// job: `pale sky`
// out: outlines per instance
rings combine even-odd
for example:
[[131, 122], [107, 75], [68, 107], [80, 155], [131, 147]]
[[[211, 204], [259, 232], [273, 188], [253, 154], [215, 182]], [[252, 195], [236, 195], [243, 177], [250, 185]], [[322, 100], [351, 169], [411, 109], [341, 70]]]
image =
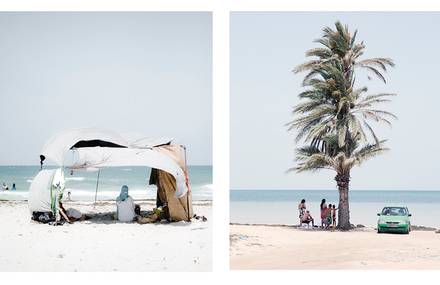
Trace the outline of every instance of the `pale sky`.
[[123, 133], [138, 133], [153, 137], [172, 137], [187, 146], [189, 164], [212, 164], [212, 27], [211, 12], [192, 13], [155, 12], [145, 13], [70, 13], [0, 13], [0, 165], [38, 164], [40, 151], [44, 144], [53, 134], [64, 129], [82, 127], [101, 127]]
[[440, 97], [438, 85], [438, 68], [440, 61], [438, 56], [439, 42], [440, 13], [346, 13], [294, 12], [246, 13], [232, 13], [231, 23], [231, 189], [335, 189], [334, 172], [324, 170], [320, 172], [307, 174], [285, 173], [288, 168], [294, 165], [295, 133], [288, 133], [284, 124], [293, 119], [290, 113], [293, 106], [299, 102], [297, 95], [302, 91], [301, 84], [304, 74], [295, 75], [290, 71], [297, 65], [306, 61], [304, 51], [317, 46], [312, 40], [321, 37], [323, 26], [333, 26], [338, 19], [353, 31], [358, 28], [358, 38], [366, 43], [365, 57], [392, 57], [397, 66], [387, 74], [388, 85], [376, 80], [369, 82], [364, 74], [358, 73], [357, 86], [368, 86], [371, 94], [382, 92], [399, 93], [391, 104], [384, 107], [399, 116], [391, 129], [385, 126], [376, 127], [381, 138], [387, 138], [391, 151], [368, 161], [352, 171], [351, 189], [363, 189], [440, 190], [439, 167], [440, 156], [439, 141], [439, 116]]

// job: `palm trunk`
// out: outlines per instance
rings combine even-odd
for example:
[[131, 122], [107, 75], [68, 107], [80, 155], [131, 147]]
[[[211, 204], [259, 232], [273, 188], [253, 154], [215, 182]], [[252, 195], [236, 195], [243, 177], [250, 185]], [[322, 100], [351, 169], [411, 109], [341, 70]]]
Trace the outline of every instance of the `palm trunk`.
[[338, 228], [342, 230], [349, 230], [351, 227], [350, 221], [349, 202], [349, 183], [350, 177], [349, 173], [345, 174], [340, 174], [338, 173], [335, 178], [337, 182], [339, 193], [338, 219]]

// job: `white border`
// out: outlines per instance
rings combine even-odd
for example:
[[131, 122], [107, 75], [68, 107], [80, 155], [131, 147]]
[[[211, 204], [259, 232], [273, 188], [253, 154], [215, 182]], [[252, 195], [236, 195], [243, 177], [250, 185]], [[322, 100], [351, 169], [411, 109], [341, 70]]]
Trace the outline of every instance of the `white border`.
[[362, 284], [381, 283], [386, 280], [395, 284], [423, 284], [430, 279], [432, 284], [438, 279], [439, 271], [360, 271], [236, 271], [228, 272], [229, 258], [229, 135], [229, 11], [419, 11], [440, 10], [440, 3], [426, 0], [409, 1], [375, 0], [361, 2], [357, 1], [319, 0], [309, 1], [287, 0], [158, 0], [154, 1], [130, 0], [82, 0], [72, 1], [50, 0], [5, 0], [0, 3], [0, 10], [7, 11], [201, 11], [213, 11], [213, 17], [213, 173], [214, 190], [213, 223], [214, 258], [213, 265], [214, 273], [110, 273], [105, 274], [87, 273], [38, 273], [0, 274], [1, 284], [21, 283], [36, 284], [59, 283], [63, 285], [88, 283], [103, 284], [197, 284], [222, 283], [243, 284], [318, 284], [326, 283], [349, 284], [353, 283]]
[[284, 0], [122, 0], [23, 0], [2, 0], [0, 4], [0, 10], [7, 11], [214, 11], [218, 10], [231, 11], [431, 11], [440, 11], [440, 3], [430, 0], [419, 0], [415, 1], [411, 0], [365, 0], [361, 1], [343, 0], [336, 0], [330, 1], [322, 0], [306, 1]]
[[228, 270], [229, 266], [229, 133], [229, 46], [229, 10], [222, 8], [218, 8], [214, 11], [213, 26], [213, 121], [213, 167], [214, 192], [213, 199], [213, 214], [214, 218], [213, 233], [214, 235], [213, 240], [214, 258], [213, 269], [220, 272]]

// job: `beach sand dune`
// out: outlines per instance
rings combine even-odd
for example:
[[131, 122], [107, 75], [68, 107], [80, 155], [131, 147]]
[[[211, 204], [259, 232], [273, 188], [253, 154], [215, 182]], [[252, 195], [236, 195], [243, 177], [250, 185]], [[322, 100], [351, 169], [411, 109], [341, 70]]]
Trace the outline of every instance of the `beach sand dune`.
[[[0, 233], [0, 271], [207, 271], [211, 270], [212, 247], [211, 240], [211, 204], [207, 202], [202, 202], [194, 206], [195, 214], [207, 216], [208, 222], [197, 221], [190, 223], [181, 222], [168, 224], [153, 224], [121, 223], [109, 220], [91, 220], [58, 226], [51, 226], [47, 224], [39, 224], [31, 221], [26, 202], [10, 201], [2, 201], [0, 205], [0, 224], [2, 229]], [[79, 210], [83, 213], [108, 213], [116, 211], [114, 203], [108, 202], [101, 203], [95, 207], [89, 204], [69, 202], [64, 204], [66, 208], [72, 207]], [[142, 202], [142, 209], [153, 209], [153, 203]]]
[[294, 229], [294, 227], [245, 225], [231, 225], [230, 230], [231, 247], [230, 252], [231, 269], [365, 269], [440, 269], [440, 235], [432, 231], [412, 231], [409, 235], [397, 234], [377, 234], [373, 228], [358, 229], [348, 232]]

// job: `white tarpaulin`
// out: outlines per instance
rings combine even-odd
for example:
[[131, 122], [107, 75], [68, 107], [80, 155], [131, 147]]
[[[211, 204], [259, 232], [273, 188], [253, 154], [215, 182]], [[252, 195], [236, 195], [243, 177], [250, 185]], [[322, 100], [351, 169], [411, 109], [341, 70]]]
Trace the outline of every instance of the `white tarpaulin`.
[[176, 180], [176, 188], [175, 197], [179, 198], [185, 195], [188, 191], [186, 183], [185, 173], [181, 166], [169, 156], [154, 149], [155, 146], [165, 145], [171, 143], [172, 139], [166, 138], [150, 138], [137, 135], [124, 137], [109, 131], [92, 128], [86, 128], [82, 129], [74, 129], [61, 132], [50, 139], [43, 148], [41, 155], [55, 162], [60, 166], [78, 169], [95, 169], [104, 167], [125, 166], [145, 166], [159, 169], [170, 173]]
[[93, 128], [83, 128], [81, 129], [73, 129], [64, 131], [52, 137], [45, 145], [42, 150], [41, 154], [61, 166], [64, 164], [64, 160], [69, 151], [77, 142], [82, 141], [100, 140], [103, 141], [110, 142], [117, 145], [124, 146], [128, 146], [128, 142], [124, 138], [118, 134], [114, 133], [110, 131]]
[[74, 169], [79, 169], [126, 166], [148, 166], [152, 168], [160, 169], [169, 173], [176, 179], [176, 188], [175, 197], [178, 198], [184, 196], [187, 191], [186, 180], [185, 175], [181, 167], [170, 157], [153, 149], [114, 148], [100, 147], [86, 147], [73, 150], [75, 154], [75, 162], [71, 165], [66, 165], [66, 167]]
[[174, 140], [170, 138], [155, 138], [147, 137], [140, 135], [130, 134], [123, 135], [123, 137], [127, 140], [129, 148], [154, 148], [152, 147], [168, 144], [170, 143]]
[[41, 170], [33, 180], [30, 186], [29, 191], [28, 204], [30, 212], [54, 212], [54, 207], [56, 207], [56, 200], [64, 189], [64, 175], [62, 169], [52, 169], [48, 170]]

